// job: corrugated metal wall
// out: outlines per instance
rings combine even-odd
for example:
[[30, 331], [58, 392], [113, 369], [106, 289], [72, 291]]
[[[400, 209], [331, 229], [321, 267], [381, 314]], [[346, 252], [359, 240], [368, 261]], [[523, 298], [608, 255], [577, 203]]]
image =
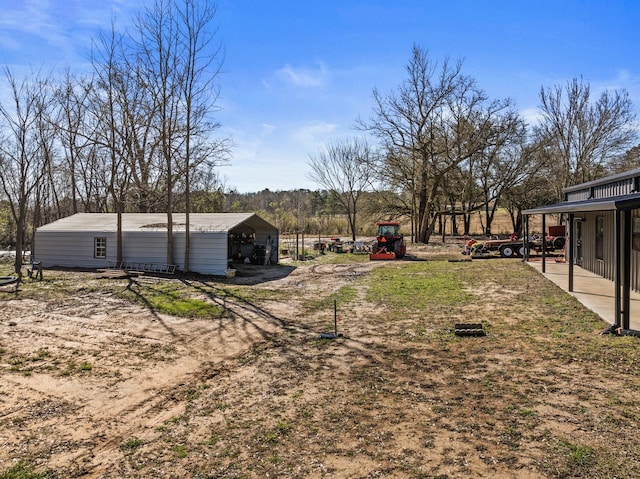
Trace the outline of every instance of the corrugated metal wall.
[[166, 231], [123, 231], [122, 236], [122, 260], [125, 262], [136, 262], [162, 265], [167, 263], [167, 235]]
[[590, 191], [589, 189], [586, 189], [577, 191], [573, 192], [570, 192], [565, 195], [565, 200], [570, 202], [577, 201], [583, 201], [589, 199]]
[[[636, 291], [640, 291], [640, 251], [636, 251], [632, 249], [631, 258], [631, 287]], [[640, 211], [635, 209], [632, 213], [632, 217], [640, 217]]]
[[[227, 241], [228, 236], [226, 232], [191, 232], [190, 237], [190, 259], [189, 271], [205, 274], [224, 275], [228, 268]], [[184, 270], [185, 235], [183, 231], [182, 233], [175, 237], [174, 252], [175, 263], [179, 269]]]
[[[582, 267], [592, 272], [610, 280], [615, 282], [615, 255], [616, 251], [615, 242], [615, 212], [611, 211], [605, 212], [594, 212], [579, 214], [584, 220], [582, 223], [582, 252], [583, 256]], [[640, 251], [632, 250], [631, 259], [631, 288], [640, 292]], [[599, 216], [604, 217], [603, 260], [596, 259], [596, 218]], [[632, 217], [640, 217], [640, 211], [635, 209], [632, 213]]]
[[627, 178], [622, 180], [606, 184], [589, 187], [587, 187], [566, 193], [566, 201], [582, 201], [590, 199], [595, 199], [608, 198], [626, 195], [636, 192], [635, 187], [635, 178]]
[[[582, 266], [587, 270], [611, 280], [615, 280], [615, 244], [614, 246], [615, 217], [613, 212], [592, 212], [579, 215], [583, 218], [582, 225], [582, 251], [583, 257]], [[603, 260], [596, 259], [596, 225], [598, 216], [604, 216]]]
[[[36, 230], [35, 239], [35, 259], [42, 262], [43, 267], [55, 267], [106, 268], [112, 263], [116, 261], [116, 234], [112, 232], [87, 232], [79, 231], [71, 233], [60, 231]], [[94, 241], [96, 237], [106, 237], [106, 258], [94, 258]]]

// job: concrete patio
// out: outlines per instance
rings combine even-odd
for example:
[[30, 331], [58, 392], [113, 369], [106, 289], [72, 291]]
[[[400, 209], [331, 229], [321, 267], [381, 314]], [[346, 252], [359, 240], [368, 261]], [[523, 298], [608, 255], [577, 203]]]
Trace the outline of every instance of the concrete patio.
[[[615, 324], [615, 295], [614, 282], [601, 277], [574, 265], [574, 291], [570, 293], [586, 307], [597, 314], [608, 324]], [[542, 273], [542, 262], [540, 258], [535, 258], [526, 264], [535, 269], [568, 293], [568, 276], [569, 264], [556, 262], [556, 258], [546, 258], [545, 273]], [[630, 296], [631, 303], [630, 312], [630, 329], [640, 330], [640, 293], [632, 290]]]

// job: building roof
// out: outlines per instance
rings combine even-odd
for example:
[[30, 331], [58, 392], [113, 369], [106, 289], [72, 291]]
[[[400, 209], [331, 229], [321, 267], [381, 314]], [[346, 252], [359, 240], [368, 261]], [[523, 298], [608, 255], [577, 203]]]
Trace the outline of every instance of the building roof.
[[540, 214], [571, 213], [580, 212], [600, 211], [623, 210], [640, 208], [640, 193], [634, 194], [607, 198], [603, 198], [579, 201], [565, 202], [525, 210], [521, 213], [525, 215]]
[[636, 169], [564, 188], [563, 191], [566, 201], [560, 203], [529, 209], [522, 211], [522, 215], [568, 213], [602, 211], [628, 210], [640, 208], [640, 167]]
[[[254, 229], [275, 228], [266, 221], [252, 213], [191, 213], [189, 217], [190, 231], [227, 232], [241, 225]], [[76, 231], [113, 232], [117, 231], [117, 213], [78, 213], [71, 216], [63, 218], [38, 228], [39, 231]], [[122, 231], [167, 231], [167, 213], [122, 213]], [[173, 231], [185, 231], [185, 213], [173, 213]]]

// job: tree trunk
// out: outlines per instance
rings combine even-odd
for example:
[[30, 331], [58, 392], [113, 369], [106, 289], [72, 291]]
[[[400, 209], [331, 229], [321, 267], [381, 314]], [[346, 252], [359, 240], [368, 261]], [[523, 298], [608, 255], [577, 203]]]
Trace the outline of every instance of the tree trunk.
[[116, 261], [120, 267], [123, 261], [123, 257], [122, 244], [123, 244], [122, 237], [122, 207], [120, 202], [117, 208], [117, 225], [116, 248]]
[[353, 213], [352, 213], [348, 215], [349, 219], [349, 225], [352, 235], [352, 241], [356, 242], [356, 213], [354, 209]]
[[24, 243], [26, 222], [26, 198], [24, 197], [19, 199], [18, 206], [18, 215], [14, 218], [16, 222], [16, 242], [14, 266], [14, 272], [18, 275], [20, 282], [22, 279], [22, 270], [23, 260], [22, 256], [24, 247]]

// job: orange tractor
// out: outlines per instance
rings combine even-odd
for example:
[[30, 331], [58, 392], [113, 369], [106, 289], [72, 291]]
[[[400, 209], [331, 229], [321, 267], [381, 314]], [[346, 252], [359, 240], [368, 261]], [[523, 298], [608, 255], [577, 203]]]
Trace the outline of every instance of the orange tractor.
[[404, 242], [403, 236], [400, 232], [400, 227], [398, 222], [377, 222], [378, 231], [376, 241], [373, 247], [370, 256], [370, 260], [390, 260], [402, 258], [406, 252], [406, 246]]

